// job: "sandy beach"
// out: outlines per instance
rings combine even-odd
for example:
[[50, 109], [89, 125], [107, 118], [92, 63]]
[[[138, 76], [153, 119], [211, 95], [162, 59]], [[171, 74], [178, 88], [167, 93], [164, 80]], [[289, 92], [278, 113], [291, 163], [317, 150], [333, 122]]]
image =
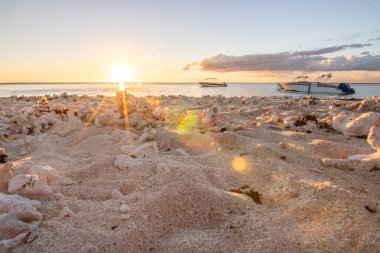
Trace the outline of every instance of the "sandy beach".
[[[236, 97], [208, 96], [197, 98], [183, 96], [137, 97], [125, 93], [125, 104], [121, 105], [112, 97], [97, 96], [93, 97], [62, 94], [58, 96], [1, 98], [0, 110], [1, 178], [0, 252], [283, 252], [380, 252], [380, 225], [379, 148], [380, 144], [380, 101], [378, 97], [362, 100], [355, 100], [277, 97]], [[122, 106], [128, 110], [119, 111]]]

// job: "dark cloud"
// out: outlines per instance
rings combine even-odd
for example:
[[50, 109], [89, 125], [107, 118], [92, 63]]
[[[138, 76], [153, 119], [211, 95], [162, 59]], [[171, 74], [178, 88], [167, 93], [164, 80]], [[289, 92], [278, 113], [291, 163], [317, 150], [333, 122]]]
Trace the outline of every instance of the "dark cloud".
[[202, 70], [207, 71], [224, 72], [247, 71], [336, 71], [359, 70], [368, 70], [373, 71], [380, 70], [380, 56], [374, 56], [367, 54], [360, 56], [339, 56], [331, 57], [321, 56], [324, 54], [337, 52], [349, 48], [361, 48], [371, 46], [371, 44], [353, 44], [349, 45], [345, 45], [330, 47], [314, 50], [291, 52], [283, 52], [271, 54], [255, 54], [239, 56], [230, 56], [221, 54], [208, 58], [203, 59], [199, 62], [193, 62], [184, 67], [184, 70], [188, 70], [194, 66], [198, 67]]
[[322, 54], [338, 52], [339, 51], [350, 48], [361, 48], [370, 46], [373, 44], [352, 44], [348, 45], [344, 45], [328, 47], [315, 50], [311, 50], [305, 51], [294, 52], [293, 55], [318, 55]]
[[369, 39], [369, 41], [380, 41], [380, 37], [376, 37], [378, 38]]

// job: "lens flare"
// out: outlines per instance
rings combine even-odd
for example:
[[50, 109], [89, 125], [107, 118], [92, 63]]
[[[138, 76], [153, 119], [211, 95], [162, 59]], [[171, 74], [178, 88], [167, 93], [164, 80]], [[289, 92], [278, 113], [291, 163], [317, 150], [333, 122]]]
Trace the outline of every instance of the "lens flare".
[[188, 133], [196, 128], [198, 124], [198, 115], [194, 112], [187, 112], [186, 116], [182, 119], [177, 128], [179, 136], [180, 135], [182, 135]]
[[[181, 142], [187, 147], [194, 152], [206, 152], [213, 149], [213, 144], [214, 140], [210, 136], [208, 133], [201, 133], [197, 131], [199, 124], [198, 113], [191, 111], [189, 111], [177, 121], [181, 122], [177, 126], [177, 133]], [[174, 114], [171, 118], [169, 114], [169, 121], [171, 119], [175, 121], [179, 115]]]
[[244, 173], [248, 172], [250, 168], [250, 164], [248, 160], [246, 158], [239, 156], [235, 156], [232, 161], [231, 164], [232, 168], [237, 172], [240, 173]]

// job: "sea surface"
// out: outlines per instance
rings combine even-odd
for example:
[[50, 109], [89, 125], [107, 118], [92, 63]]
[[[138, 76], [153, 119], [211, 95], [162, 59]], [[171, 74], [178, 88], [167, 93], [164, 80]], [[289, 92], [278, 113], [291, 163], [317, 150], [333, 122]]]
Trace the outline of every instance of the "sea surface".
[[[130, 83], [125, 85], [128, 92], [136, 96], [140, 96], [153, 95], [157, 96], [162, 95], [182, 95], [198, 97], [206, 95], [216, 95], [220, 94], [226, 97], [243, 96], [281, 96], [285, 95], [292, 96], [307, 96], [307, 93], [290, 92], [278, 91], [276, 83], [229, 83], [229, 87], [211, 87], [203, 88], [195, 83]], [[64, 93], [82, 95], [102, 95], [113, 96], [118, 88], [120, 84], [112, 83], [28, 83], [26, 84], [19, 83], [15, 84], [0, 84], [0, 97], [12, 96], [14, 95], [18, 96], [23, 95], [28, 96], [51, 95]], [[380, 84], [350, 84], [356, 90], [355, 94], [343, 96], [346, 98], [363, 98], [375, 96], [380, 96]], [[341, 95], [312, 93], [313, 96], [330, 96], [341, 97]]]

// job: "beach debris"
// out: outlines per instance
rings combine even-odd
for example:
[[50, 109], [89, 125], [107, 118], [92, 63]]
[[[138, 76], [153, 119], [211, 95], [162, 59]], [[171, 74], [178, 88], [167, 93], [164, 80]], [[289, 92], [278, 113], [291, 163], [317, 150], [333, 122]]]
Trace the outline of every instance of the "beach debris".
[[95, 126], [100, 127], [106, 126], [109, 125], [117, 124], [121, 114], [110, 111], [106, 112], [100, 113], [96, 116], [95, 121]]
[[242, 116], [253, 118], [254, 118], [261, 115], [267, 111], [261, 108], [257, 108], [245, 107], [244, 109], [240, 109], [239, 112]]
[[115, 200], [120, 200], [125, 198], [125, 194], [124, 196], [119, 190], [116, 189], [112, 190], [112, 191], [110, 195], [111, 198]]
[[32, 134], [37, 135], [41, 133], [46, 131], [49, 127], [59, 120], [62, 120], [62, 117], [57, 117], [56, 113], [51, 111], [48, 105], [40, 104], [36, 104], [25, 106], [20, 106], [22, 108], [2, 107], [0, 111], [0, 133], [2, 138], [7, 138], [15, 134], [28, 135]]
[[129, 219], [130, 216], [128, 212], [130, 211], [130, 208], [128, 204], [122, 204], [120, 208], [119, 209], [120, 214], [121, 212], [120, 217], [121, 220], [125, 220]]
[[130, 145], [125, 145], [121, 146], [120, 151], [125, 154], [129, 155], [133, 154], [133, 152], [136, 147], [134, 144], [128, 144]]
[[376, 155], [371, 154], [373, 155], [356, 155], [350, 156], [346, 159], [338, 159], [322, 158], [322, 164], [327, 167], [334, 167], [340, 169], [344, 169], [360, 171], [369, 171], [377, 169], [380, 169], [380, 158]]
[[280, 195], [281, 199], [290, 199], [297, 198], [299, 196], [299, 192], [295, 189], [287, 185], [285, 186], [281, 189], [281, 193]]
[[127, 130], [115, 129], [110, 134], [111, 136], [115, 138], [117, 142], [122, 141], [120, 140], [130, 141], [134, 141], [139, 137], [134, 133], [132, 132]]
[[370, 112], [368, 111], [376, 112], [380, 112], [380, 97], [372, 97], [370, 98], [366, 98], [360, 101], [356, 102], [354, 102], [348, 105], [347, 108], [351, 110], [354, 110], [362, 112]]
[[130, 217], [130, 215], [128, 214], [120, 214], [120, 219], [123, 220], [128, 220]]
[[150, 133], [146, 132], [144, 133], [137, 139], [136, 144], [137, 145], [139, 145], [145, 142], [150, 142], [154, 140], [154, 135]]
[[12, 163], [6, 162], [8, 163], [1, 164], [0, 167], [0, 191], [2, 191], [7, 190], [9, 182], [12, 179], [13, 173], [12, 169], [13, 165]]
[[[115, 99], [116, 106], [118, 111], [123, 113], [133, 114], [131, 113], [138, 112], [144, 114], [151, 114], [153, 110], [153, 106], [149, 103], [149, 99], [147, 98], [140, 98], [128, 93], [124, 89], [124, 94], [118, 93]], [[126, 107], [126, 111], [124, 113], [124, 111]]]
[[174, 153], [180, 155], [185, 156], [189, 156], [189, 155], [185, 150], [181, 148], [178, 148], [174, 150], [176, 152]]
[[60, 200], [64, 198], [65, 196], [61, 193], [54, 193], [53, 197], [54, 195], [54, 199], [55, 198], [58, 200]]
[[340, 159], [322, 158], [322, 164], [325, 166], [334, 167], [340, 169], [345, 169], [361, 171], [369, 171], [377, 169], [380, 169], [380, 116], [376, 120], [376, 121], [369, 131], [367, 141], [372, 147], [375, 151], [375, 153], [367, 155], [362, 154], [354, 155], [349, 156], [347, 159]]
[[13, 169], [15, 174], [24, 174], [37, 175], [39, 179], [43, 179], [44, 180], [48, 183], [50, 184], [55, 183], [62, 185], [67, 185], [72, 184], [72, 181], [69, 179], [60, 175], [58, 171], [54, 168], [50, 166], [47, 166], [37, 165], [30, 162], [25, 162], [27, 163], [23, 163], [16, 165]]
[[38, 212], [36, 208], [40, 207], [41, 203], [38, 201], [32, 200], [22, 197], [18, 195], [7, 195], [0, 192], [0, 252], [7, 252], [21, 243], [28, 241], [28, 237], [30, 236], [31, 232], [37, 229], [41, 222], [42, 216], [40, 212]]
[[249, 197], [256, 203], [258, 204], [262, 204], [261, 197], [262, 197], [260, 193], [256, 191], [255, 191], [250, 187], [248, 185], [244, 185], [238, 188], [232, 189], [231, 188], [230, 192], [235, 193], [247, 195]]
[[69, 209], [69, 208], [65, 206], [60, 212], [58, 216], [59, 219], [63, 219], [68, 217], [72, 217], [76, 215]]
[[377, 213], [377, 209], [375, 205], [365, 205], [364, 207], [368, 212], [373, 213]]
[[369, 130], [376, 121], [380, 116], [378, 113], [372, 112], [364, 113], [357, 117], [350, 117], [345, 114], [343, 112], [338, 115], [332, 118], [332, 126], [335, 130], [340, 132], [348, 136], [353, 136], [358, 137], [367, 136]]
[[218, 106], [214, 106], [202, 111], [200, 111], [199, 116], [201, 119], [201, 123], [207, 126], [214, 126], [218, 123], [217, 114], [219, 111], [219, 110]]
[[98, 253], [99, 249], [98, 247], [90, 243], [86, 243], [79, 251], [78, 253]]
[[168, 111], [164, 109], [166, 108], [159, 107], [157, 107], [153, 110], [152, 114], [155, 119], [160, 120], [165, 120], [167, 112]]
[[59, 97], [65, 99], [69, 98], [68, 97], [68, 93], [66, 92], [62, 92], [64, 93], [61, 93]]
[[142, 160], [140, 159], [130, 157], [132, 156], [126, 155], [118, 155], [115, 160], [114, 165], [120, 169], [122, 170], [133, 169], [137, 169], [142, 168], [143, 164]]
[[0, 163], [4, 163], [6, 162], [6, 158], [8, 157], [6, 153], [4, 148], [0, 148]]
[[23, 107], [20, 109], [21, 113], [22, 113], [27, 116], [28, 116], [32, 115], [35, 111], [35, 108], [33, 107]]
[[68, 106], [65, 104], [61, 103], [57, 103], [53, 105], [52, 105], [51, 109], [57, 114], [62, 115], [66, 115], [68, 111]]
[[122, 213], [126, 213], [129, 212], [130, 208], [128, 204], [122, 204], [119, 210], [121, 214]]
[[45, 179], [41, 179], [36, 175], [22, 174], [18, 174], [11, 179], [8, 185], [8, 192], [12, 194], [17, 193], [25, 195], [42, 195], [42, 196], [51, 194], [53, 192], [52, 191], [47, 183]]
[[144, 158], [156, 156], [160, 153], [159, 152], [158, 147], [156, 142], [146, 142], [142, 144], [134, 149], [133, 155], [138, 158]]
[[294, 124], [294, 126], [302, 126], [306, 125], [308, 121], [312, 121], [316, 123], [314, 124], [318, 124], [318, 121], [316, 116], [311, 114], [307, 114], [303, 116], [301, 117], [303, 118], [299, 118], [297, 119], [293, 122]]

